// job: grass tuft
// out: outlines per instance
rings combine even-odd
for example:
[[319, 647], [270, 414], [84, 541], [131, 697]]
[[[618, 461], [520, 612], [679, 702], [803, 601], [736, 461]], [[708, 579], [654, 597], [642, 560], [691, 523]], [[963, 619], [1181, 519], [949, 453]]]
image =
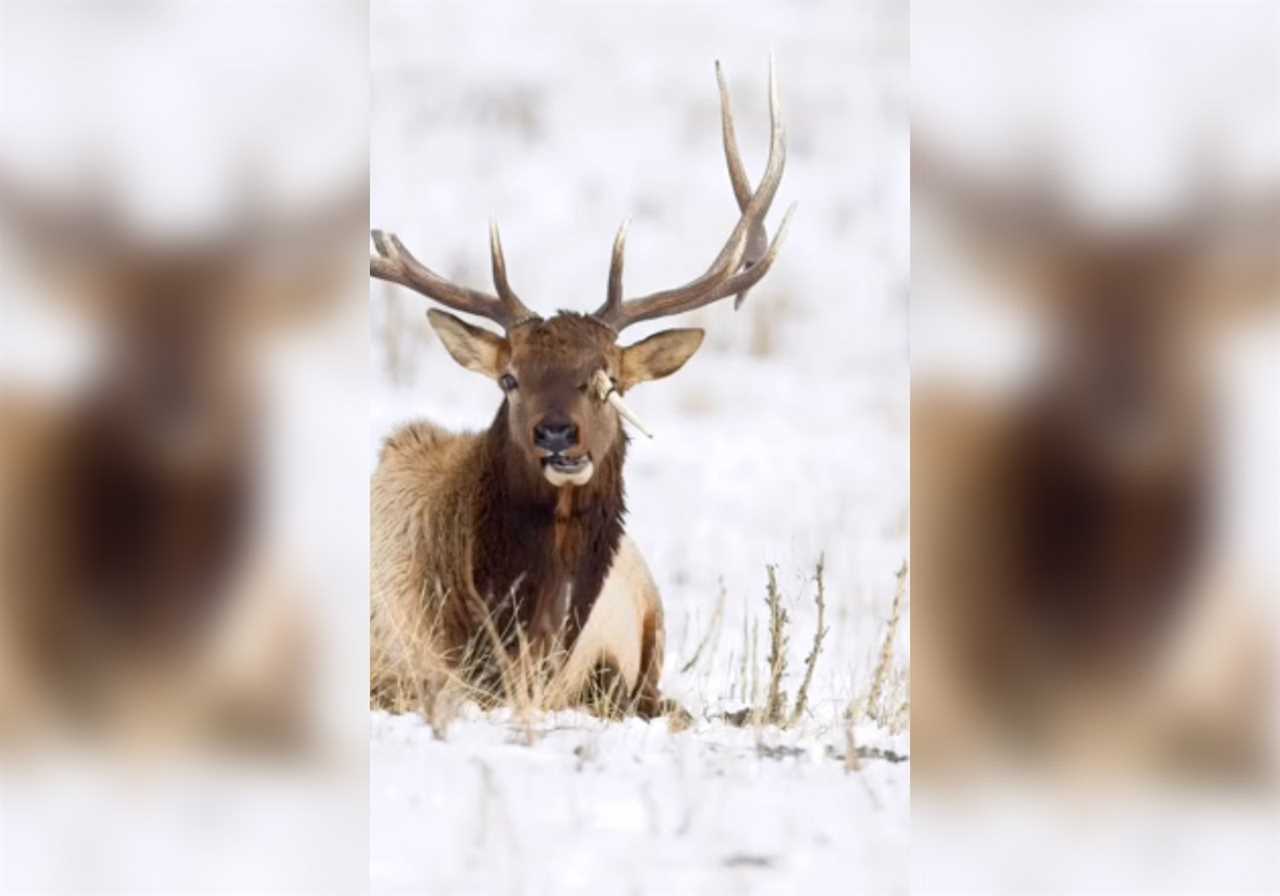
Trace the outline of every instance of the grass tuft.
[[[519, 741], [535, 744], [542, 714], [569, 706], [568, 695], [557, 688], [557, 672], [566, 657], [560, 642], [536, 649], [519, 630], [503, 633], [484, 607], [479, 607], [478, 635], [459, 662], [446, 663], [441, 656], [426, 669], [393, 668], [383, 657], [373, 657], [371, 701], [376, 708], [421, 714], [437, 739], [447, 740], [449, 727], [469, 702], [486, 709], [507, 706]], [[826, 555], [819, 555], [811, 574], [816, 621], [794, 702], [788, 699], [787, 683], [791, 617], [775, 564], [766, 565], [765, 616], [748, 608], [742, 619], [741, 649], [717, 654], [725, 619], [726, 589], [721, 581], [719, 599], [691, 656], [678, 670], [679, 675], [710, 676], [728, 688], [715, 699], [741, 700], [741, 709], [717, 713], [714, 717], [736, 725], [793, 728], [813, 714], [816, 671], [829, 637]], [[840, 760], [856, 767], [862, 755], [852, 740], [855, 723], [865, 718], [896, 732], [906, 730], [910, 707], [906, 669], [896, 657], [895, 642], [906, 606], [908, 570], [905, 562], [897, 573], [896, 590], [866, 690], [833, 699], [837, 708], [844, 706], [844, 729], [850, 745]], [[585, 709], [604, 719], [618, 719], [631, 709], [615, 678], [603, 677], [584, 694]], [[425, 623], [426, 613], [413, 630], [420, 656], [432, 657], [429, 647], [438, 641]], [[668, 716], [674, 731], [692, 725], [692, 717]], [[714, 675], [717, 662], [731, 670], [726, 677]]]
[[905, 560], [896, 574], [897, 584], [889, 618], [886, 625], [878, 659], [867, 694], [860, 706], [852, 702], [846, 714], [851, 718], [866, 717], [893, 730], [905, 729], [909, 715], [910, 700], [904, 695], [908, 687], [906, 670], [894, 664], [894, 645], [906, 599], [908, 566]]
[[769, 616], [770, 653], [768, 659], [769, 684], [767, 700], [763, 709], [762, 720], [764, 724], [785, 725], [787, 718], [786, 710], [787, 696], [781, 685], [787, 669], [788, 627], [789, 618], [783, 603], [774, 565], [767, 565], [768, 578], [766, 600]]
[[828, 632], [825, 622], [826, 601], [825, 596], [825, 554], [820, 555], [815, 567], [814, 580], [816, 585], [815, 598], [817, 617], [815, 632], [810, 651], [805, 660], [805, 674], [798, 692], [789, 723], [792, 727], [800, 720], [807, 706], [809, 691], [823, 642]]

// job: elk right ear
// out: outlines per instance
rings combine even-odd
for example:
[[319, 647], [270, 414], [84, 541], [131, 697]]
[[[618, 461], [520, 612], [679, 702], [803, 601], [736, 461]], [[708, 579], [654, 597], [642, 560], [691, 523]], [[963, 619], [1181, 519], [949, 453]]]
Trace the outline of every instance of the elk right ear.
[[679, 370], [701, 345], [705, 332], [700, 329], [671, 329], [656, 333], [638, 343], [625, 347], [622, 352], [621, 389], [625, 392], [637, 384], [665, 377]]
[[451, 314], [433, 308], [428, 311], [429, 322], [454, 360], [464, 367], [493, 379], [500, 377], [506, 365], [509, 348], [506, 340], [488, 330], [470, 325]]

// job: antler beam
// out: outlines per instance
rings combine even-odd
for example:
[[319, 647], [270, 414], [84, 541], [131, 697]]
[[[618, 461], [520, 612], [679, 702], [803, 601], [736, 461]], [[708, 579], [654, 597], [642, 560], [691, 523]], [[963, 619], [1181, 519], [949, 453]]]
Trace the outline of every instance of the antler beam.
[[722, 138], [731, 182], [741, 213], [739, 220], [712, 264], [701, 276], [679, 287], [628, 300], [622, 299], [622, 274], [626, 229], [624, 225], [614, 242], [606, 301], [593, 315], [617, 331], [640, 321], [686, 312], [732, 295], [738, 295], [735, 307], [740, 304], [747, 290], [766, 274], [777, 256], [794, 208], [789, 208], [772, 242], [768, 244], [764, 221], [780, 183], [785, 165], [786, 149], [774, 65], [771, 57], [769, 83], [771, 130], [770, 152], [765, 172], [756, 191], [752, 192], [737, 144], [728, 90], [719, 63], [716, 67], [721, 107]]
[[371, 233], [376, 252], [370, 256], [370, 272], [371, 276], [410, 288], [452, 309], [490, 319], [508, 330], [525, 321], [536, 318], [536, 314], [524, 305], [509, 285], [497, 226], [494, 222], [490, 228], [490, 246], [493, 276], [497, 291], [496, 295], [457, 285], [432, 271], [415, 258], [395, 235], [374, 229]]

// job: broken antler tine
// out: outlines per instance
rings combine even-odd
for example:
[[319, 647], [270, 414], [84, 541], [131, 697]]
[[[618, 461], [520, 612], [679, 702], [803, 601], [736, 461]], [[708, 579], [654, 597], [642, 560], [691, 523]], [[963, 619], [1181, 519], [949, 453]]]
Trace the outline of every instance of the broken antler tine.
[[593, 384], [598, 398], [614, 407], [619, 414], [650, 440], [654, 435], [645, 427], [627, 405], [618, 392], [609, 376], [602, 370], [597, 370], [593, 377]]
[[614, 390], [610, 394], [607, 400], [623, 418], [636, 427], [637, 430], [650, 439], [654, 438], [653, 434], [645, 427], [631, 410], [627, 406], [618, 392]]

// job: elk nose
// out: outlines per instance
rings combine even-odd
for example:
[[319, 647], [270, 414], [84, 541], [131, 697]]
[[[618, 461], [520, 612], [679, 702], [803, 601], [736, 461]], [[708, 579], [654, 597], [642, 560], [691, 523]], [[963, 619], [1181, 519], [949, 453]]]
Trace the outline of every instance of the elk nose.
[[548, 419], [541, 422], [534, 427], [534, 442], [538, 448], [555, 453], [564, 451], [578, 444], [578, 427], [570, 421], [562, 419]]

